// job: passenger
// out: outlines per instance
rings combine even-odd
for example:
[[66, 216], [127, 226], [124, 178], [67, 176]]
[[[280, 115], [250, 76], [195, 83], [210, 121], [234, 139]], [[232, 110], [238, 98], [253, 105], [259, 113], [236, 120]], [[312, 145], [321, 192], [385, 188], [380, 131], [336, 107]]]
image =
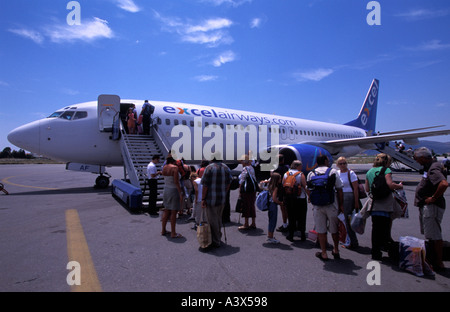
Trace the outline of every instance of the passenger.
[[202, 161], [200, 167], [197, 171], [198, 177], [201, 178], [202, 178], [205, 168], [209, 165], [209, 161], [203, 160]]
[[[279, 161], [277, 169], [274, 170], [274, 172], [279, 174], [282, 178], [284, 175], [289, 169], [289, 165], [285, 164], [284, 155], [280, 154], [279, 155]], [[281, 205], [280, 208], [282, 216], [282, 224], [277, 230], [277, 231], [282, 232], [287, 232], [288, 230], [288, 220], [286, 208], [284, 205]], [[283, 193], [283, 188], [281, 188], [277, 191]], [[281, 199], [284, 196], [280, 196]]]
[[158, 210], [156, 206], [157, 198], [157, 184], [159, 176], [162, 172], [157, 170], [156, 166], [159, 162], [160, 158], [160, 156], [156, 155], [152, 157], [152, 161], [148, 164], [147, 169], [147, 173], [149, 189], [150, 194], [149, 197], [149, 211], [150, 215], [158, 215]]
[[[163, 168], [162, 173], [165, 182], [163, 198], [164, 206], [164, 212], [162, 220], [162, 235], [170, 234], [172, 238], [181, 238], [183, 235], [176, 233], [176, 223], [177, 213], [180, 209], [183, 201], [183, 197], [180, 185], [180, 176], [175, 160], [171, 157], [167, 157], [166, 164]], [[166, 225], [170, 215], [171, 232], [166, 232]]]
[[206, 214], [206, 210], [202, 209], [202, 187], [201, 180], [200, 176], [199, 178], [197, 173], [193, 172], [192, 174], [191, 172], [191, 179], [193, 182], [195, 193], [192, 215], [195, 221], [195, 223], [193, 227], [193, 229], [197, 229], [197, 226], [202, 222], [207, 221]]
[[131, 106], [128, 110], [127, 117], [127, 125], [129, 133], [130, 134], [136, 134], [136, 118], [132, 108]]
[[[327, 247], [327, 229], [328, 227], [332, 237], [334, 246], [332, 254], [335, 259], [340, 259], [339, 246], [339, 240], [338, 223], [339, 225], [338, 215], [339, 211], [343, 212], [342, 187], [342, 181], [337, 177], [337, 171], [332, 168], [329, 174], [330, 183], [334, 181], [332, 191], [337, 190], [337, 203], [335, 199], [332, 204], [321, 206], [313, 205], [315, 226], [315, 230], [317, 231], [321, 250], [322, 251], [315, 254], [320, 260], [329, 260], [326, 249]], [[307, 191], [310, 196], [312, 194], [308, 183], [313, 175], [318, 174], [325, 174], [329, 166], [329, 161], [327, 155], [321, 155], [317, 157], [317, 163], [318, 167], [309, 173], [307, 179], [307, 183], [308, 187]]]
[[[243, 206], [242, 207], [242, 215], [245, 219], [244, 225], [239, 227], [238, 230], [243, 230], [256, 229], [255, 219], [256, 217], [255, 201], [256, 201], [257, 182], [254, 168], [251, 165], [251, 161], [248, 157], [248, 155], [245, 155], [244, 160], [242, 160], [243, 169], [239, 177], [240, 183], [240, 192], [239, 196], [241, 197]], [[252, 222], [249, 226], [249, 218], [252, 218]]]
[[206, 210], [207, 220], [211, 228], [212, 243], [209, 248], [215, 248], [220, 247], [221, 239], [222, 235], [221, 231], [222, 223], [222, 214], [226, 199], [226, 195], [231, 183], [231, 178], [232, 178], [230, 169], [220, 160], [222, 156], [217, 153], [211, 163], [206, 168], [203, 175], [201, 183], [202, 185], [202, 208]]
[[280, 174], [274, 172], [271, 176], [268, 188], [270, 196], [269, 202], [268, 217], [269, 220], [268, 225], [268, 235], [267, 242], [277, 244], [281, 242], [274, 237], [274, 232], [276, 227], [278, 215], [278, 205], [283, 206], [283, 201], [281, 189], [282, 189], [282, 178]]
[[154, 106], [151, 105], [146, 99], [143, 105], [141, 113], [143, 116], [142, 125], [143, 123], [143, 134], [145, 135], [149, 135], [150, 133], [151, 120], [153, 112], [154, 112]]
[[415, 160], [424, 167], [425, 172], [421, 181], [416, 189], [415, 200], [415, 206], [419, 206], [421, 232], [429, 242], [434, 254], [431, 258], [434, 271], [442, 271], [446, 269], [443, 263], [443, 242], [441, 224], [446, 206], [444, 194], [448, 186], [446, 170], [441, 163], [433, 161], [431, 152], [427, 147], [422, 147], [415, 150], [414, 155]]
[[350, 225], [351, 218], [354, 210], [359, 211], [360, 207], [359, 203], [358, 184], [358, 178], [354, 171], [348, 169], [347, 162], [345, 157], [339, 157], [337, 161], [338, 168], [339, 168], [338, 172], [341, 180], [343, 184], [343, 202], [344, 214], [346, 225], [347, 232], [349, 236], [350, 240], [350, 245], [349, 247], [354, 249], [359, 246], [358, 241], [356, 234], [352, 229]]
[[306, 180], [305, 176], [302, 172], [302, 163], [299, 159], [292, 162], [291, 167], [288, 172], [286, 172], [283, 178], [283, 185], [289, 175], [296, 175], [295, 178], [297, 182], [295, 187], [298, 188], [298, 193], [297, 191], [291, 194], [284, 193], [284, 202], [286, 209], [289, 222], [288, 229], [288, 234], [286, 238], [290, 241], [293, 241], [293, 237], [296, 230], [300, 231], [301, 235], [301, 240], [304, 241], [306, 240], [306, 221], [307, 211], [306, 184]]
[[138, 135], [139, 134], [143, 134], [143, 113], [142, 110], [137, 120], [136, 126], [137, 130]]
[[[390, 194], [386, 197], [381, 199], [374, 199], [372, 195], [365, 204], [365, 206], [370, 206], [370, 215], [372, 219], [372, 249], [371, 254], [373, 260], [382, 260], [382, 250], [389, 250], [390, 246], [393, 241], [391, 237], [391, 232], [392, 220], [391, 216], [394, 211], [394, 198], [392, 194]], [[371, 191], [371, 186], [376, 175], [378, 175], [383, 168], [387, 168], [385, 172], [385, 178], [387, 184], [391, 190], [403, 189], [401, 182], [398, 184], [393, 182], [392, 177], [392, 173], [389, 167], [392, 162], [392, 158], [388, 154], [381, 153], [376, 156], [373, 166], [366, 174], [365, 188], [369, 194]]]

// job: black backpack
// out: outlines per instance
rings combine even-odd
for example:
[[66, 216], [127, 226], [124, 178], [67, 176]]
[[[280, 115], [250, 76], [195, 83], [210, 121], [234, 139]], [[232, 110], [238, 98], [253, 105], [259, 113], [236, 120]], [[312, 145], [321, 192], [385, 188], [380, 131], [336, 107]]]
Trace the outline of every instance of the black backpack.
[[387, 198], [392, 192], [388, 185], [387, 184], [385, 176], [386, 167], [383, 167], [375, 176], [370, 189], [371, 190], [372, 198], [378, 200]]

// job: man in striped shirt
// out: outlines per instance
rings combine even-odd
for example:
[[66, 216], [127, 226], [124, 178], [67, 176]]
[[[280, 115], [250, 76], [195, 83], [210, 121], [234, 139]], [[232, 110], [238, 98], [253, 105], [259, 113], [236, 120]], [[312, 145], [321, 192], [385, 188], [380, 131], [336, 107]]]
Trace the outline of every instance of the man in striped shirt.
[[212, 160], [212, 163], [207, 166], [203, 174], [202, 179], [203, 192], [202, 193], [202, 208], [206, 210], [206, 214], [211, 230], [212, 242], [211, 247], [215, 248], [220, 247], [222, 232], [221, 234], [222, 220], [222, 215], [225, 204], [228, 189], [229, 189], [232, 177], [230, 169], [219, 159], [222, 157], [217, 157]]

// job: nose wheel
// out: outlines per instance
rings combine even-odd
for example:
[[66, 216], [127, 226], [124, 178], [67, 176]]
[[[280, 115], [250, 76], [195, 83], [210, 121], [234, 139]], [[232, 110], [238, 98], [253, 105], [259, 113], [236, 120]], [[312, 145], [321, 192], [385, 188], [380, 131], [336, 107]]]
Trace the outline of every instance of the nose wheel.
[[106, 176], [102, 174], [96, 178], [95, 185], [96, 188], [104, 189], [108, 187], [110, 182], [110, 175]]

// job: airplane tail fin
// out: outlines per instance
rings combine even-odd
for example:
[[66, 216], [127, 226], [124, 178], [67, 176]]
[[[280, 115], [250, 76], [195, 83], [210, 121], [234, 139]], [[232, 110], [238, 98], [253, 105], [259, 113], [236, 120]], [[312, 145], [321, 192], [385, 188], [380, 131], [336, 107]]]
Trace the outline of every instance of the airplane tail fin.
[[354, 126], [366, 130], [370, 135], [375, 131], [377, 110], [378, 99], [379, 87], [379, 80], [374, 79], [370, 87], [364, 102], [361, 108], [361, 110], [357, 118], [345, 124], [345, 125]]

